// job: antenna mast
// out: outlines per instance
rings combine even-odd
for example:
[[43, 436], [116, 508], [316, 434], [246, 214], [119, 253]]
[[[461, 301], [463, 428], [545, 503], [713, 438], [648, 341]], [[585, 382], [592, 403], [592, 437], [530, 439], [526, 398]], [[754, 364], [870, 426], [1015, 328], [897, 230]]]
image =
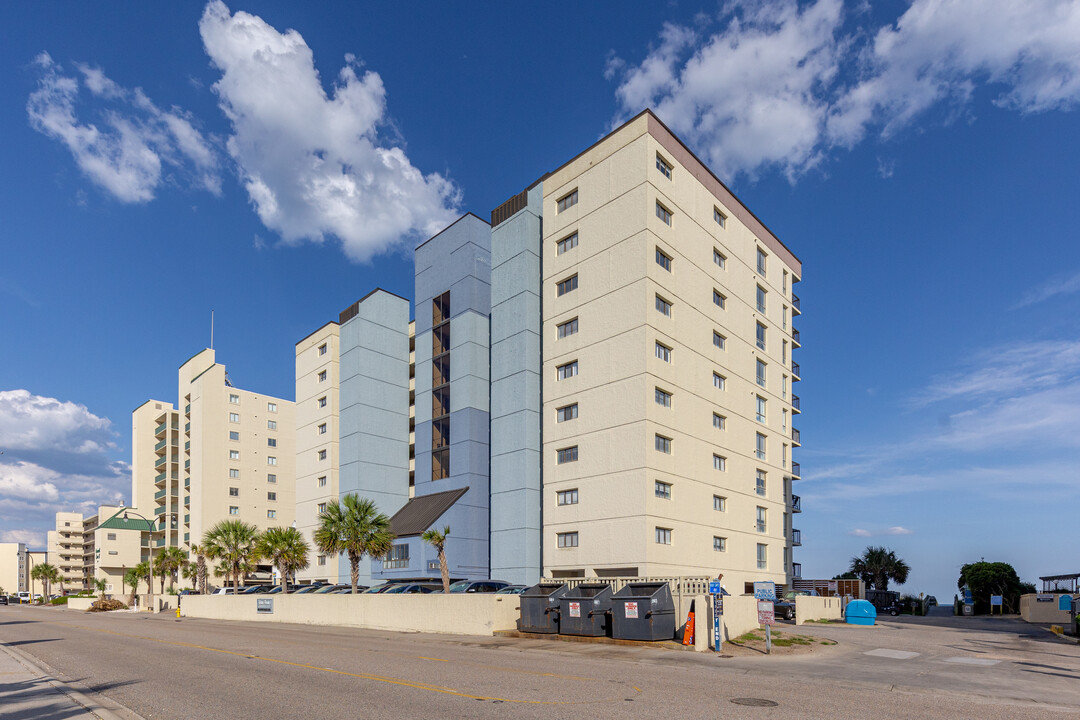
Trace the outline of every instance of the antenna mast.
[[212, 308], [211, 315], [211, 329], [210, 346], [211, 351], [214, 346], [214, 311]]

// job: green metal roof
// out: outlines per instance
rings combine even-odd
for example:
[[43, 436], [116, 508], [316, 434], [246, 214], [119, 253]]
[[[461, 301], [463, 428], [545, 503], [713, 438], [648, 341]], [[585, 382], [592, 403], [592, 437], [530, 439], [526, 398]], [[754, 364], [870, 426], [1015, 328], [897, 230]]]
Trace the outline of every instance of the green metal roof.
[[107, 529], [136, 530], [144, 532], [152, 532], [154, 528], [151, 523], [143, 519], [135, 517], [126, 518], [122, 517], [127, 510], [121, 510], [103, 523], [99, 524], [98, 529]]

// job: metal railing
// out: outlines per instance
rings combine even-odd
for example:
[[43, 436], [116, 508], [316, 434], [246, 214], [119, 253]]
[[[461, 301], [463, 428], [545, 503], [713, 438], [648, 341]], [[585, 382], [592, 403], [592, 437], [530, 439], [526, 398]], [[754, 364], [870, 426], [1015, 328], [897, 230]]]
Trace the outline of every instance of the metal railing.
[[792, 301], [792, 305], [795, 309], [801, 313], [801, 305], [800, 298], [793, 292], [791, 296]]
[[801, 513], [801, 496], [795, 494], [791, 494], [791, 511], [794, 513]]
[[793, 461], [791, 464], [791, 472], [792, 476], [797, 477], [801, 477], [801, 464]]
[[158, 435], [164, 432], [167, 428], [167, 423], [162, 423], [156, 427], [154, 435]]
[[798, 330], [792, 327], [791, 335], [794, 342], [801, 345], [800, 340], [800, 334]]
[[801, 546], [801, 530], [792, 528], [791, 546]]
[[801, 563], [792, 563], [792, 574], [793, 578], [802, 578], [801, 571]]
[[800, 397], [794, 394], [792, 394], [791, 398], [791, 402], [792, 406], [795, 410], [799, 410], [801, 413], [800, 401]]
[[794, 443], [801, 444], [801, 435], [799, 430], [793, 427], [792, 426], [791, 433], [791, 437]]
[[793, 361], [791, 364], [791, 369], [795, 380], [801, 380], [800, 366]]

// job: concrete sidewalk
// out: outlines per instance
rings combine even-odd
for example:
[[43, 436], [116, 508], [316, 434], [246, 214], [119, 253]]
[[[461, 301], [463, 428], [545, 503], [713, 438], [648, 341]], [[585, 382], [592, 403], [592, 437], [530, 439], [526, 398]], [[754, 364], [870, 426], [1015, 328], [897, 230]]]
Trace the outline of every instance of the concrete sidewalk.
[[27, 654], [8, 644], [0, 644], [0, 714], [6, 720], [66, 720], [70, 718], [84, 720], [95, 718], [102, 720], [142, 720], [141, 717], [97, 694], [79, 689], [72, 684], [61, 681]]

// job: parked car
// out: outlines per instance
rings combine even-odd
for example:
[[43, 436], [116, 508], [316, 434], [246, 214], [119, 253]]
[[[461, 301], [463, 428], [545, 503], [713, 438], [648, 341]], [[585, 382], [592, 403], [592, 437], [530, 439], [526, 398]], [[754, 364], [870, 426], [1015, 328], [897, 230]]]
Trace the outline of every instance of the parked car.
[[794, 599], [788, 600], [779, 600], [774, 602], [774, 613], [775, 617], [790, 621], [795, 620], [795, 604]]
[[326, 585], [312, 592], [312, 594], [328, 594], [334, 591], [344, 589], [342, 588], [351, 589], [351, 584], [337, 584], [333, 585]]
[[18, 594], [18, 599], [20, 603], [27, 603], [31, 602], [31, 593], [27, 591], [19, 591]]
[[507, 582], [495, 580], [483, 580], [477, 581], [463, 580], [451, 584], [449, 589], [450, 593], [494, 593], [501, 589], [511, 584]]
[[[346, 586], [331, 591], [330, 594], [351, 594], [352, 592], [351, 585], [344, 585]], [[366, 592], [369, 588], [369, 586], [359, 585], [357, 587], [357, 592], [358, 594]]]
[[[210, 594], [215, 595], [219, 595], [234, 594], [234, 589], [231, 587], [221, 587]], [[241, 587], [241, 592], [243, 589]]]
[[295, 590], [295, 594], [308, 594], [312, 593], [325, 586], [325, 584], [321, 583], [313, 583], [313, 584], [300, 587], [300, 588]]
[[255, 585], [251, 586], [243, 587], [239, 589], [238, 594], [242, 594], [247, 595], [260, 593], [264, 591], [263, 588], [268, 586]]
[[5, 606], [9, 604], [9, 599], [8, 597], [5, 593], [4, 595], [0, 595], [0, 605], [5, 605]]
[[438, 586], [433, 583], [401, 583], [387, 590], [385, 594], [427, 594], [436, 592]]
[[391, 582], [387, 582], [380, 585], [374, 586], [364, 591], [365, 594], [382, 594], [401, 583]]
[[531, 586], [524, 585], [509, 585], [496, 591], [496, 594], [510, 594], [519, 595]]

